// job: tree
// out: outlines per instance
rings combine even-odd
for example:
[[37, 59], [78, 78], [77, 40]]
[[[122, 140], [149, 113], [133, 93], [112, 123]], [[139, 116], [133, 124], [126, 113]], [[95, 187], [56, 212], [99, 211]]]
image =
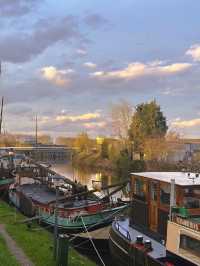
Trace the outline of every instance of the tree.
[[112, 127], [114, 135], [121, 139], [128, 139], [129, 133], [129, 128], [131, 123], [131, 119], [133, 114], [133, 108], [131, 105], [131, 104], [124, 100], [121, 100], [121, 102], [112, 105], [111, 109]]
[[38, 142], [44, 144], [52, 144], [53, 143], [52, 139], [50, 135], [39, 135], [38, 138]]
[[80, 134], [76, 137], [75, 143], [75, 147], [81, 152], [88, 152], [91, 148], [92, 144], [92, 140], [90, 139], [89, 138], [87, 134], [88, 133], [84, 133], [84, 132]]
[[107, 140], [105, 138], [103, 142], [101, 145], [101, 157], [104, 159], [108, 159], [109, 155], [109, 145]]
[[136, 108], [136, 110], [132, 118], [132, 121], [130, 126], [129, 135], [130, 139], [134, 142], [134, 147], [135, 151], [140, 153], [141, 157], [143, 157], [144, 151], [144, 145], [146, 140], [149, 139], [163, 138], [164, 137], [166, 133], [168, 128], [167, 126], [166, 119], [161, 111], [160, 106], [155, 102], [157, 101], [152, 101], [149, 103], [145, 103], [139, 104]]

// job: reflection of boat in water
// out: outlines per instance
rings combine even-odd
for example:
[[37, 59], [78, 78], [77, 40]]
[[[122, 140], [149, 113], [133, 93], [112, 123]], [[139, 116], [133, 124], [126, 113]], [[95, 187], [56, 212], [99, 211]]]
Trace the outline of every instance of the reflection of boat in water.
[[138, 266], [200, 266], [200, 179], [198, 174], [192, 174], [173, 172], [166, 173], [158, 172], [148, 172], [144, 173], [136, 173], [132, 174], [131, 182], [132, 198], [131, 208], [129, 217], [122, 217], [113, 222], [110, 233], [109, 244], [112, 256], [115, 259], [116, 265], [125, 266], [133, 265]]
[[[26, 215], [31, 217], [38, 216], [40, 221], [50, 225], [54, 226], [56, 220], [59, 228], [69, 230], [83, 230], [86, 226], [88, 230], [93, 228], [100, 227], [111, 222], [116, 215], [127, 207], [127, 204], [119, 201], [114, 203], [109, 201], [107, 196], [101, 199], [91, 192], [87, 190], [87, 187], [76, 183], [72, 185], [66, 184], [64, 178], [59, 176], [52, 177], [46, 177], [46, 180], [41, 183], [37, 177], [37, 180], [32, 179], [32, 184], [23, 184], [21, 179], [21, 184], [15, 184], [10, 188], [9, 193], [10, 200]], [[57, 194], [58, 206], [56, 209], [56, 195]], [[56, 212], [58, 214], [56, 219]]]

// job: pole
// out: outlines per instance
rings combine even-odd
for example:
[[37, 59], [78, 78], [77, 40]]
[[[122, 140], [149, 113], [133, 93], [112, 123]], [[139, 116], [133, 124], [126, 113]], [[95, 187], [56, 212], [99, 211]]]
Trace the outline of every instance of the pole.
[[36, 118], [35, 123], [36, 121], [35, 128], [35, 144], [37, 148], [38, 142], [38, 127], [37, 114], [36, 116], [35, 120]]
[[55, 222], [54, 225], [54, 258], [56, 261], [57, 255], [57, 246], [58, 230], [58, 186], [56, 186], [56, 200], [55, 204], [54, 217], [55, 220], [53, 221]]
[[69, 243], [69, 236], [65, 234], [61, 234], [60, 236], [59, 234], [58, 241], [58, 248], [56, 264], [58, 266], [68, 266], [68, 259]]
[[2, 133], [2, 127], [3, 115], [3, 111], [4, 101], [4, 97], [2, 97], [1, 106], [0, 120], [0, 136]]
[[172, 208], [175, 207], [176, 203], [175, 187], [175, 179], [171, 179], [171, 183], [170, 196], [170, 210], [169, 219], [172, 220]]

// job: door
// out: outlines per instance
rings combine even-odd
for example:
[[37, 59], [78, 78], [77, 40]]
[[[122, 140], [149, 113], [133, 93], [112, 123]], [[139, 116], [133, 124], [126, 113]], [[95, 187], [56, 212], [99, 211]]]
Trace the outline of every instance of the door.
[[158, 222], [158, 183], [153, 181], [150, 184], [150, 213], [149, 211], [150, 228], [151, 230], [157, 232]]

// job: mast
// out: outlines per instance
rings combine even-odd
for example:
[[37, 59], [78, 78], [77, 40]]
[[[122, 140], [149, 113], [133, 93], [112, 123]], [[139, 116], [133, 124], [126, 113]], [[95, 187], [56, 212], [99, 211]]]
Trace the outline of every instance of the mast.
[[0, 136], [2, 133], [2, 128], [3, 114], [4, 101], [4, 97], [2, 97], [1, 106], [0, 119]]
[[35, 123], [36, 121], [35, 128], [35, 144], [37, 148], [38, 142], [38, 123], [37, 116], [36, 114]]
[[[2, 128], [3, 114], [4, 101], [4, 97], [2, 97], [1, 104], [0, 119], [0, 136], [2, 133]], [[2, 69], [1, 60], [0, 62], [0, 77], [2, 73]]]

